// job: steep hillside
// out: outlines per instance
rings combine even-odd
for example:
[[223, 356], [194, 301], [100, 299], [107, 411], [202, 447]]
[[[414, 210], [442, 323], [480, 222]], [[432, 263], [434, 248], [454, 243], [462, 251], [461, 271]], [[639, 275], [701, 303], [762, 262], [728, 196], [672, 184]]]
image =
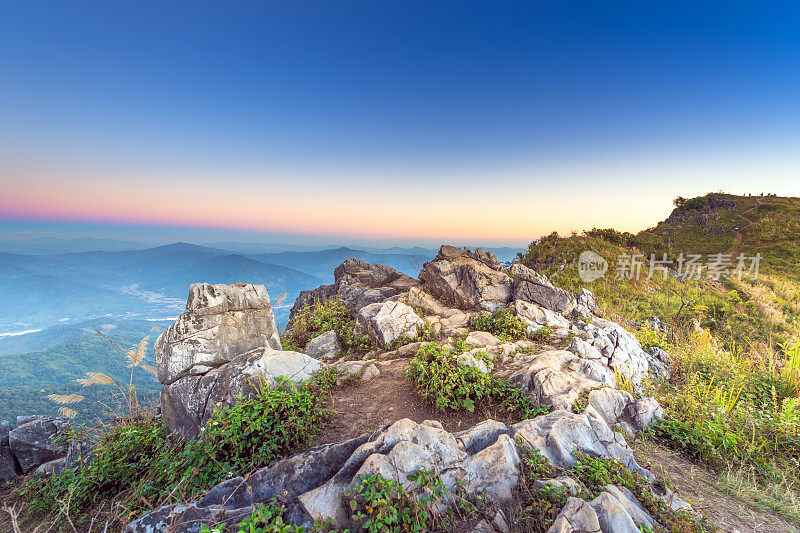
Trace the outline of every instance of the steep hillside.
[[669, 217], [652, 228], [641, 232], [635, 236], [634, 243], [646, 252], [692, 253], [709, 254], [719, 253], [752, 255], [758, 253], [762, 255], [761, 266], [764, 273], [785, 275], [800, 280], [800, 268], [796, 262], [800, 254], [800, 198], [791, 198], [771, 196], [741, 196], [713, 193], [702, 197], [676, 200], [676, 207]]

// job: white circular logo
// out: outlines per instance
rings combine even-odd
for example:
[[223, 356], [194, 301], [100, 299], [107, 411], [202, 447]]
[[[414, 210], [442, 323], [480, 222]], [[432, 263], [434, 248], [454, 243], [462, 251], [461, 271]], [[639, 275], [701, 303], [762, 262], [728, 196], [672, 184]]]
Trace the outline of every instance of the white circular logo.
[[604, 258], [592, 251], [582, 251], [579, 257], [578, 264], [578, 271], [581, 281], [588, 283], [598, 279], [604, 276], [608, 269], [608, 263]]

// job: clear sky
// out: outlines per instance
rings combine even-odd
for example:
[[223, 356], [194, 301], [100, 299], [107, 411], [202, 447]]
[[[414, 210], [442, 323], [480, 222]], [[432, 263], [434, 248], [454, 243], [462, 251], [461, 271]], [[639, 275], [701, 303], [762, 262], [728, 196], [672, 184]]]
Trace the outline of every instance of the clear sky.
[[800, 196], [800, 3], [529, 1], [286, 1], [276, 2], [47, 2], [3, 2], [0, 6], [0, 236], [53, 233], [76, 235], [212, 235], [247, 240], [426, 243], [442, 241], [523, 244], [543, 233], [611, 226], [632, 232], [654, 224], [670, 212], [672, 198], [719, 190]]

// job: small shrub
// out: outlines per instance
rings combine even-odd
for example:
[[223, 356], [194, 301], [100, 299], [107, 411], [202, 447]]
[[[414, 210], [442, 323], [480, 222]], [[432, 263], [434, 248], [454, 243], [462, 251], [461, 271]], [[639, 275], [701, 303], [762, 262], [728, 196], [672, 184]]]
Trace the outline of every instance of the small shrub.
[[[488, 399], [499, 401], [505, 409], [521, 418], [530, 418], [545, 411], [545, 408], [536, 407], [524, 393], [503, 379], [481, 372], [476, 366], [465, 364], [459, 360], [460, 348], [452, 348], [434, 343], [429, 343], [420, 348], [412, 362], [407, 374], [421, 395], [440, 410], [453, 409], [463, 409], [473, 412], [477, 402]], [[487, 366], [492, 362], [484, 352], [478, 352], [478, 356]]]
[[407, 478], [416, 483], [421, 496], [415, 496], [406, 492], [400, 483], [377, 474], [362, 477], [356, 485], [346, 493], [350, 500], [350, 508], [355, 530], [373, 533], [411, 531], [421, 532], [434, 529], [434, 516], [429, 510], [432, 505], [441, 500], [446, 491], [440, 479], [423, 469]]
[[514, 315], [507, 309], [501, 309], [490, 315], [486, 313], [481, 313], [472, 318], [469, 325], [475, 330], [488, 332], [500, 339], [505, 341], [522, 339], [527, 337], [527, 325], [520, 319]]
[[[235, 472], [247, 472], [258, 466], [271, 463], [311, 440], [318, 432], [327, 414], [323, 406], [324, 399], [321, 393], [331, 388], [330, 380], [326, 373], [325, 378], [318, 378], [319, 382], [294, 384], [286, 379], [279, 379], [273, 387], [261, 382], [253, 399], [244, 399], [232, 407], [215, 412], [204, 428], [204, 440], [214, 452], [214, 457], [229, 470]], [[319, 390], [311, 390], [315, 384]]]
[[360, 328], [356, 328], [356, 322], [340, 297], [334, 296], [304, 307], [295, 317], [292, 323], [281, 338], [285, 350], [290, 347], [296, 351], [301, 351], [309, 341], [322, 333], [329, 331], [335, 331], [346, 353], [366, 353], [375, 347], [374, 342], [368, 334], [361, 332]]
[[[286, 524], [283, 520], [284, 507], [279, 505], [277, 499], [274, 498], [266, 504], [258, 504], [250, 517], [248, 517], [238, 525], [238, 529], [239, 533], [304, 533], [307, 528]], [[225, 529], [225, 524], [220, 524], [212, 528], [204, 524], [199, 531], [202, 533], [222, 533]]]

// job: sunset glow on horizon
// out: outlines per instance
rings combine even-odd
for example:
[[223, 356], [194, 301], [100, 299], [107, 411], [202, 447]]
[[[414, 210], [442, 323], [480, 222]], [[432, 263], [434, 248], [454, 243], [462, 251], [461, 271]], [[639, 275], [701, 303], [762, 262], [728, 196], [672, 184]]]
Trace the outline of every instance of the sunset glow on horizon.
[[602, 6], [586, 2], [580, 10], [563, 5], [464, 5], [412, 3], [400, 5], [355, 2], [340, 10], [325, 4], [245, 3], [235, 10], [160, 5], [113, 7], [98, 2], [79, 11], [60, 4], [9, 6], [0, 28], [0, 61], [5, 81], [0, 87], [0, 239], [23, 236], [30, 222], [42, 234], [82, 235], [158, 231], [172, 235], [211, 233], [268, 240], [273, 233], [298, 242], [487, 243], [522, 245], [542, 235], [606, 227], [635, 232], [655, 224], [671, 212], [673, 198], [723, 190], [738, 194], [800, 195], [800, 47], [790, 20], [798, 6], [768, 6], [757, 12], [730, 5], [724, 11], [685, 6], [623, 5], [613, 16]]

